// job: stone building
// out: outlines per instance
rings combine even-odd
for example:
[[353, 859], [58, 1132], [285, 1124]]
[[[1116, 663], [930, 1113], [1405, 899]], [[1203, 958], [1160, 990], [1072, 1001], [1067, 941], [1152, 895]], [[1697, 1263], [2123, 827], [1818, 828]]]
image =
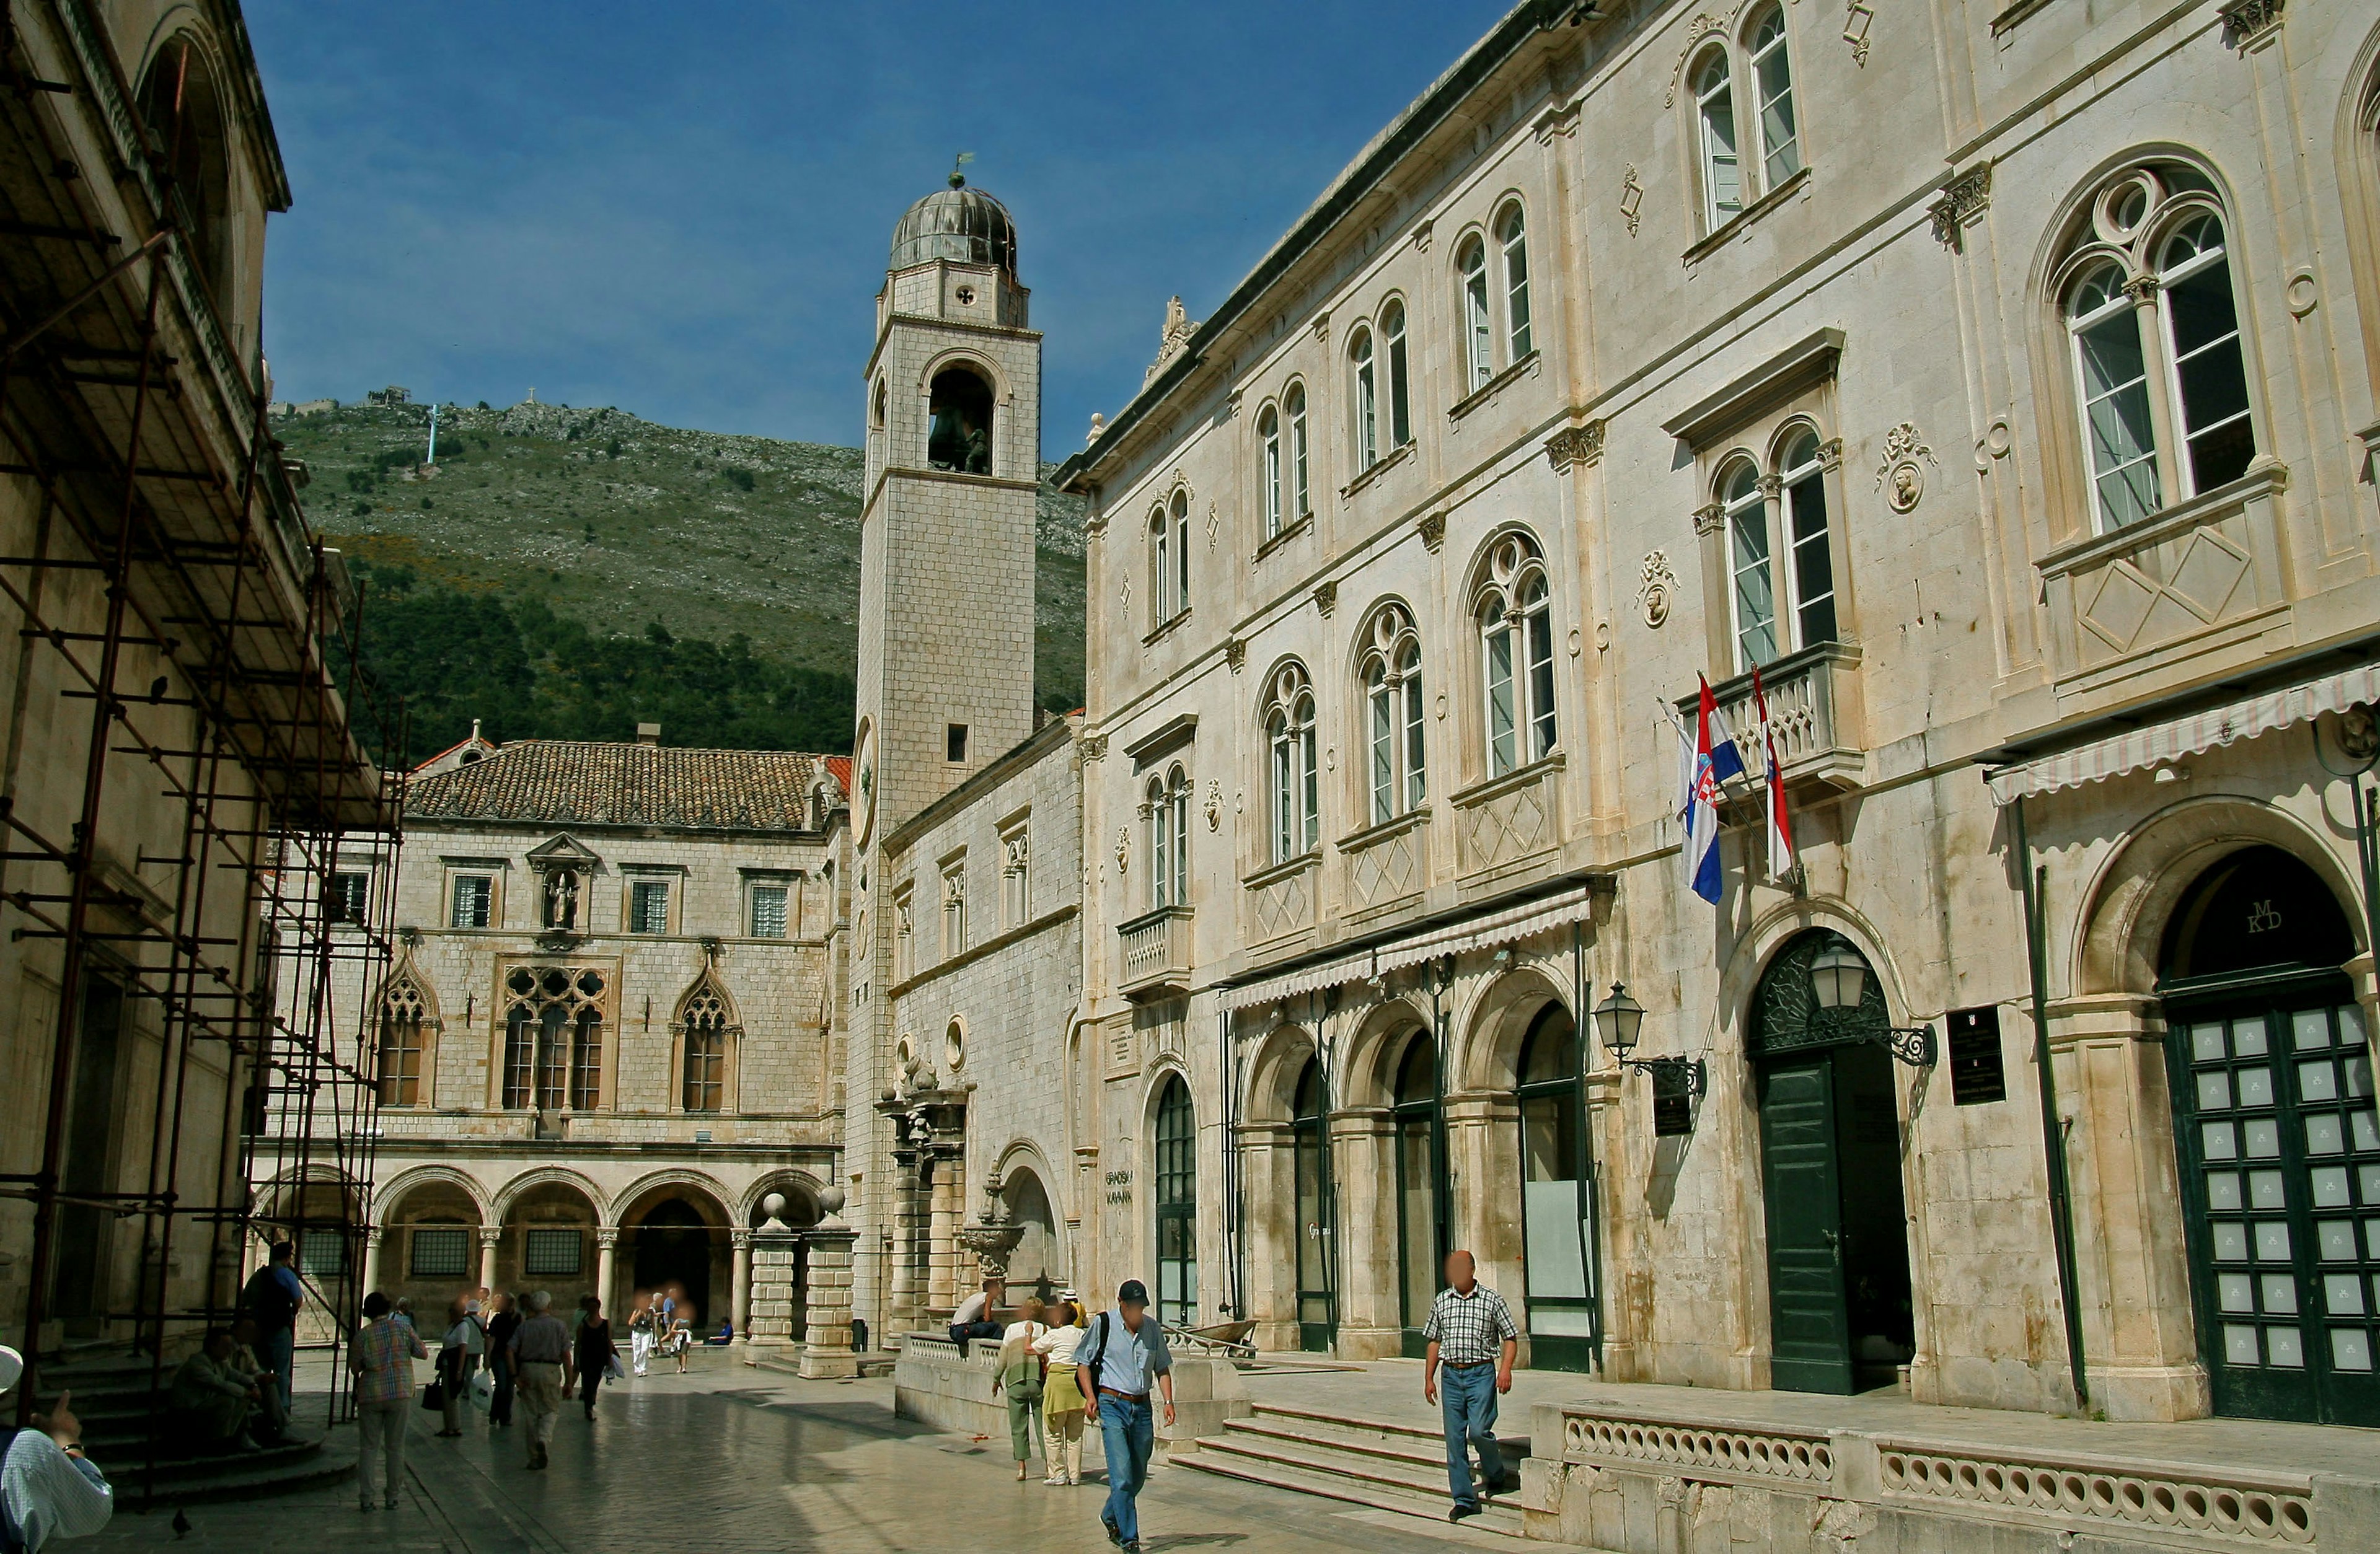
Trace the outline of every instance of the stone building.
[[594, 1291], [617, 1311], [634, 1291], [677, 1285], [708, 1330], [725, 1319], [747, 1331], [751, 1236], [771, 1194], [784, 1195], [788, 1225], [813, 1223], [840, 1147], [842, 1019], [833, 967], [839, 914], [836, 854], [844, 801], [839, 761], [802, 754], [668, 748], [650, 724], [634, 743], [466, 740], [424, 765], [407, 789], [407, 842], [392, 884], [343, 873], [334, 913], [349, 934], [394, 934], [397, 955], [375, 989], [346, 989], [379, 1104], [362, 1282], [433, 1311], [466, 1286]]
[[[1175, 1319], [1254, 1318], [1265, 1343], [1359, 1356], [1411, 1352], [1440, 1252], [1465, 1244], [1524, 1317], [1528, 1363], [1713, 1389], [1848, 1391], [1903, 1378], [1917, 1400], [2153, 1420], [2224, 1414], [2379, 1423], [2380, 1138], [2373, 1107], [2372, 816], [2356, 791], [2375, 750], [2374, 372], [2380, 370], [2380, 30], [2364, 6], [2260, 5], [1579, 6], [1522, 4], [1379, 134], [1158, 368], [1059, 478], [1091, 501], [1082, 1044], [1068, 1075], [1082, 1277], [1149, 1276]], [[1701, 676], [1751, 753], [1727, 799], [1718, 904], [1692, 892], [1682, 866], [1678, 714], [1693, 722]], [[1794, 855], [1768, 846], [1755, 671], [1787, 796]]]

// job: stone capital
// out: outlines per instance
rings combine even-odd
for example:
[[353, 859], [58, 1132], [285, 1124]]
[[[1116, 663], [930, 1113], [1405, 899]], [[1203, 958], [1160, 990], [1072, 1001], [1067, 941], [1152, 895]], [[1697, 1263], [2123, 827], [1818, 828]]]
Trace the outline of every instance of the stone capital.
[[481, 1227], [479, 1231], [479, 1241], [482, 1248], [491, 1248], [499, 1244], [503, 1232], [501, 1227]]
[[731, 1244], [734, 1248], [739, 1250], [749, 1250], [754, 1232], [748, 1228], [735, 1228], [731, 1231]]
[[620, 1232], [620, 1227], [605, 1225], [596, 1227], [596, 1235], [598, 1245], [604, 1248], [611, 1248], [616, 1245]]

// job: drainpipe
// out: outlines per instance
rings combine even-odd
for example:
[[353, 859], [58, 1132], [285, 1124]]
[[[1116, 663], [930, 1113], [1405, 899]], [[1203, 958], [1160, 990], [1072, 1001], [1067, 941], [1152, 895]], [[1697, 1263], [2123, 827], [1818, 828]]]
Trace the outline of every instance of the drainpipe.
[[2046, 868], [2035, 869], [2027, 826], [2024, 799], [2021, 795], [2013, 803], [2013, 828], [2021, 866], [2021, 883], [2028, 951], [2033, 1023], [2047, 1183], [2053, 1222], [2053, 1236], [2074, 1394], [2079, 1411], [2087, 1416], [2090, 1408], [2076, 1265], [2075, 1241], [2063, 1129], [2058, 1116], [2047, 1024], [2046, 954], [2042, 892], [2046, 883]]
[[1243, 1164], [1238, 1129], [1241, 1103], [1236, 1046], [1232, 1038], [1233, 1014], [1228, 1007], [1218, 1007], [1219, 1071], [1223, 1087], [1224, 1136], [1223, 1148], [1226, 1257], [1229, 1284], [1227, 1305], [1233, 1321], [1245, 1318], [1245, 1289], [1246, 1276]]

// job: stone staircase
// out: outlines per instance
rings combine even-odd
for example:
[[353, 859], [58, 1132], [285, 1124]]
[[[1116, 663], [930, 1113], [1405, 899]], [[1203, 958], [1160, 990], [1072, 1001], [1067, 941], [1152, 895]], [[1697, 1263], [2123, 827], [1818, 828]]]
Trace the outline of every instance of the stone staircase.
[[[153, 1466], [149, 1461], [149, 1432], [166, 1417], [165, 1390], [152, 1386], [152, 1360], [121, 1345], [74, 1347], [43, 1366], [43, 1401], [61, 1390], [72, 1390], [71, 1409], [81, 1422], [87, 1451], [115, 1487], [119, 1506], [133, 1509], [247, 1499], [334, 1482], [354, 1472], [357, 1434], [352, 1426], [336, 1427], [329, 1437], [297, 1435], [282, 1446], [199, 1456], [172, 1447], [162, 1448]], [[175, 1365], [169, 1363], [161, 1374], [168, 1385]]]
[[[1248, 1415], [1228, 1420], [1220, 1433], [1199, 1438], [1193, 1451], [1173, 1453], [1172, 1465], [1444, 1523], [1451, 1508], [1443, 1436], [1428, 1428], [1305, 1409], [1259, 1405]], [[1521, 1462], [1529, 1453], [1526, 1437], [1506, 1437], [1500, 1442], [1512, 1490], [1483, 1504], [1483, 1513], [1462, 1524], [1466, 1527], [1519, 1537], [1524, 1536], [1517, 1487]]]

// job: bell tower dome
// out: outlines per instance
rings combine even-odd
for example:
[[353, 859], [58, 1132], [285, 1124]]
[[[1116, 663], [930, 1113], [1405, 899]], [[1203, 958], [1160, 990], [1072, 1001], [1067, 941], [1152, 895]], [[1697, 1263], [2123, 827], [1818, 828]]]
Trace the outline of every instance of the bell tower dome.
[[1033, 732], [1035, 512], [1039, 482], [1040, 336], [1028, 328], [1028, 290], [1018, 282], [1016, 225], [1004, 205], [953, 171], [947, 185], [913, 203], [895, 225], [865, 382], [868, 430], [863, 498], [854, 839], [864, 856], [879, 839]]

